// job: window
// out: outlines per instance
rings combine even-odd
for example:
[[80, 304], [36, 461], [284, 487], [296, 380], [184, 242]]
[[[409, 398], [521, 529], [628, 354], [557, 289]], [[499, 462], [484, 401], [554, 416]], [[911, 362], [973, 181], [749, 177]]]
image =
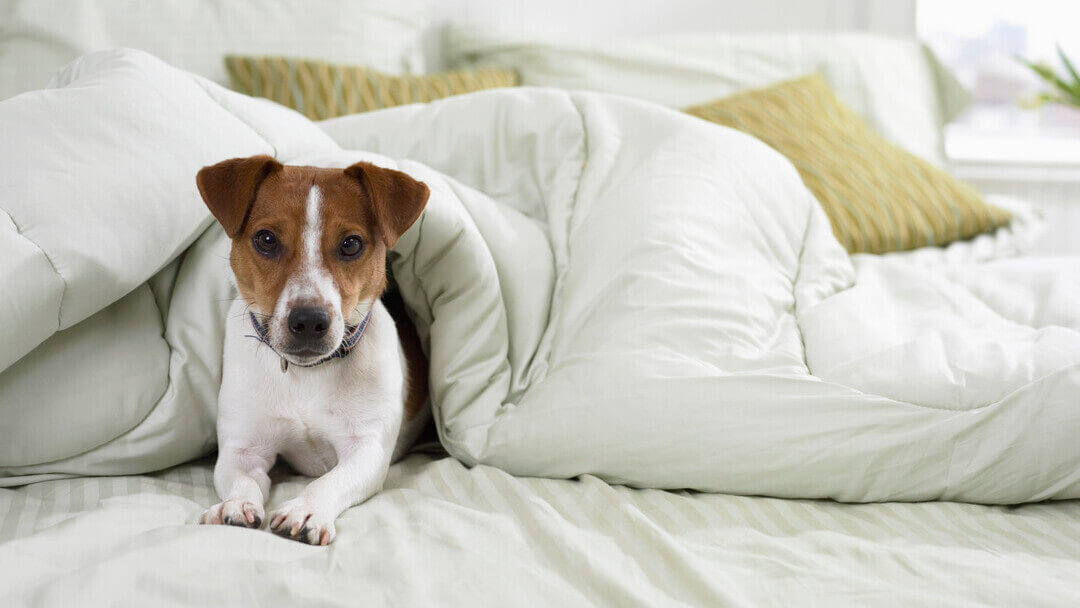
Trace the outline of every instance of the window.
[[1044, 156], [1049, 163], [1063, 160], [1062, 151], [1067, 151], [1072, 163], [1080, 162], [1080, 109], [1051, 104], [1035, 109], [1023, 107], [1023, 103], [1048, 87], [1017, 60], [1017, 56], [1036, 61], [1045, 61], [1059, 70], [1063, 67], [1058, 59], [1056, 47], [1060, 46], [1075, 64], [1080, 64], [1080, 40], [1076, 27], [1080, 20], [1080, 1], [1043, 0], [918, 0], [916, 22], [918, 34], [973, 94], [973, 104], [948, 127], [947, 139], [950, 156], [964, 158], [1001, 156], [1026, 158]]

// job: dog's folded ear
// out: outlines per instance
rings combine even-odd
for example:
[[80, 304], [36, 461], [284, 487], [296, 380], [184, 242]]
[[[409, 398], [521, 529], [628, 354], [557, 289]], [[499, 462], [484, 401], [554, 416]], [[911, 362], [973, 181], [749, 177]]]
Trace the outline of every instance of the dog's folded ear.
[[230, 159], [205, 167], [198, 172], [196, 180], [199, 191], [206, 205], [231, 239], [241, 233], [249, 215], [260, 185], [272, 173], [281, 170], [283, 166], [270, 156], [260, 155], [251, 157]]
[[385, 243], [389, 247], [393, 247], [402, 234], [414, 223], [424, 209], [430, 194], [429, 188], [422, 182], [415, 180], [403, 172], [379, 167], [366, 162], [359, 162], [345, 169], [345, 174], [358, 181], [370, 200]]

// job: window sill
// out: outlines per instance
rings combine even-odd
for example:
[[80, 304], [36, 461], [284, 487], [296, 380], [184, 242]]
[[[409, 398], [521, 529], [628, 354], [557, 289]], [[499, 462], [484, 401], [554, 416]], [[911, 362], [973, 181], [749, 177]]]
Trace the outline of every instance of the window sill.
[[975, 179], [987, 181], [1028, 181], [1080, 183], [1080, 133], [1074, 133], [1071, 129], [1013, 128], [987, 130], [965, 125], [950, 125], [946, 130], [946, 154], [952, 169], [961, 179]]

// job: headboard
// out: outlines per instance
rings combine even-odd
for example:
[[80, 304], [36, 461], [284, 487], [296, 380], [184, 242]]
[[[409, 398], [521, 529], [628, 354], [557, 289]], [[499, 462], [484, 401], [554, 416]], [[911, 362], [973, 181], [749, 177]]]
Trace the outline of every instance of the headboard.
[[292, 55], [348, 63], [360, 63], [386, 71], [434, 71], [446, 66], [443, 60], [443, 26], [449, 22], [486, 26], [512, 32], [557, 34], [564, 39], [596, 39], [716, 31], [732, 32], [857, 30], [909, 37], [914, 32], [915, 0], [544, 0], [211, 0], [158, 1], [151, 0], [0, 0], [0, 98], [43, 86], [60, 67], [86, 51], [123, 46], [144, 49], [174, 65], [223, 83], [227, 81], [221, 55], [227, 52]]
[[437, 0], [433, 8], [433, 21], [425, 41], [425, 56], [429, 70], [442, 67], [441, 55], [442, 43], [441, 26], [448, 22], [486, 25], [508, 31], [557, 33], [563, 38], [601, 39], [610, 37], [660, 35], [716, 31], [737, 33], [795, 31], [799, 32], [864, 31], [896, 36], [914, 36], [916, 0], [546, 0]]

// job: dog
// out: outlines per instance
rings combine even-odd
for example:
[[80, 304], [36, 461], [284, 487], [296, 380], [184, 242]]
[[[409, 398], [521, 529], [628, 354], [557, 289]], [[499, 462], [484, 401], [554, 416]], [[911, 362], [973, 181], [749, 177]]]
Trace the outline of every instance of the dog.
[[336, 537], [335, 520], [345, 510], [368, 499], [382, 488], [390, 464], [408, 450], [430, 416], [427, 404], [427, 366], [416, 332], [400, 306], [388, 306], [380, 299], [387, 285], [386, 253], [421, 214], [429, 198], [429, 187], [404, 173], [362, 162], [340, 169], [283, 165], [267, 155], [226, 160], [198, 171], [196, 182], [203, 200], [231, 240], [230, 265], [241, 297], [231, 306], [226, 326], [217, 428], [219, 451], [213, 480], [221, 502], [204, 511], [198, 523], [260, 528], [270, 487], [269, 472], [279, 455], [299, 473], [316, 478], [296, 496], [268, 515], [270, 531], [304, 543], [326, 545]]

